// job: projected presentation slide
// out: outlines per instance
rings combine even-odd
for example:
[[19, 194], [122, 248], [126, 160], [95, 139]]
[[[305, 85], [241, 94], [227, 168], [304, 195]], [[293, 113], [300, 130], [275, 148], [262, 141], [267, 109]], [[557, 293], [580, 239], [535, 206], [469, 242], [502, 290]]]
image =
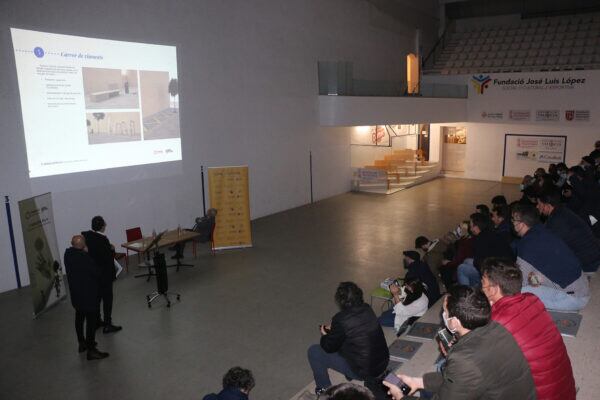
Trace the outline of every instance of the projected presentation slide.
[[117, 41], [38, 32], [11, 28], [19, 88], [30, 178], [78, 172], [181, 160], [181, 152], [176, 47]]

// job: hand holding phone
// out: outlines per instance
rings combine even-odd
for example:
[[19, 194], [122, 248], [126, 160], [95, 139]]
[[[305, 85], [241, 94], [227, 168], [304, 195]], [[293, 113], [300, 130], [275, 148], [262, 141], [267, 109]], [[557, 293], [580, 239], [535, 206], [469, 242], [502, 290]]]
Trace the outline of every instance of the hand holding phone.
[[385, 377], [384, 381], [394, 385], [398, 387], [402, 393], [403, 395], [407, 395], [411, 392], [411, 388], [407, 385], [395, 374], [394, 373], [390, 373]]

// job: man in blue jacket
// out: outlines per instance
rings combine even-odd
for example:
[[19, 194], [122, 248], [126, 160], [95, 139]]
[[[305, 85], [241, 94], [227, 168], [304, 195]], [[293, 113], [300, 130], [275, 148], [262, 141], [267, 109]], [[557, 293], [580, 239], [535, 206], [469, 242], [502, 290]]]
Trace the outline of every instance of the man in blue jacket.
[[600, 265], [600, 243], [595, 237], [589, 225], [576, 214], [566, 207], [561, 205], [561, 194], [557, 191], [553, 191], [546, 193], [542, 193], [538, 199], [537, 208], [539, 212], [547, 217], [545, 224], [546, 228], [561, 238], [569, 247], [577, 257], [581, 263], [581, 267], [584, 272], [595, 272]]
[[589, 300], [590, 296], [588, 279], [582, 272], [579, 260], [564, 241], [540, 224], [536, 208], [532, 206], [516, 205], [512, 212], [512, 221], [515, 232], [522, 238], [516, 244], [517, 263], [523, 274], [523, 285], [522, 292], [529, 292], [537, 295], [547, 308], [560, 311], [577, 311], [583, 309]]

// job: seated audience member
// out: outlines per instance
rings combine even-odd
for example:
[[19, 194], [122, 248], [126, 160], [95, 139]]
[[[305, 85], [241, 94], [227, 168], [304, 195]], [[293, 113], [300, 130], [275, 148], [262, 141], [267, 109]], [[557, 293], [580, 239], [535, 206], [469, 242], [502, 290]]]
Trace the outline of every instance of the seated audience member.
[[472, 262], [473, 252], [473, 238], [469, 235], [468, 222], [463, 222], [460, 229], [459, 238], [454, 244], [456, 250], [451, 260], [446, 257], [442, 262], [441, 276], [447, 290], [454, 285], [456, 272], [458, 266], [465, 262]]
[[556, 168], [557, 176], [555, 179], [555, 185], [560, 189], [562, 189], [565, 184], [566, 184], [568, 176], [568, 168], [565, 163], [559, 163]]
[[493, 230], [498, 234], [504, 238], [508, 243], [511, 243], [513, 239], [511, 230], [510, 217], [510, 209], [508, 205], [498, 205], [492, 209], [491, 219], [494, 225]]
[[492, 208], [499, 207], [499, 206], [508, 205], [506, 198], [502, 195], [497, 195], [493, 197], [491, 201], [492, 205]]
[[418, 280], [425, 285], [426, 294], [429, 301], [429, 307], [433, 306], [437, 300], [441, 297], [439, 286], [435, 277], [426, 263], [420, 260], [419, 252], [410, 250], [403, 252], [404, 258], [403, 262], [406, 270], [405, 281]]
[[255, 385], [255, 381], [252, 373], [250, 370], [239, 367], [232, 367], [224, 376], [222, 382], [223, 389], [217, 394], [210, 394], [205, 396], [202, 400], [247, 400], [251, 390]]
[[[65, 250], [64, 261], [72, 306], [75, 310], [75, 325], [79, 346], [78, 351], [81, 353], [87, 350], [87, 360], [94, 360], [109, 357], [108, 353], [99, 351], [96, 347], [95, 337], [98, 315], [100, 311], [100, 289], [101, 271], [87, 252], [85, 240], [82, 235], [74, 235], [71, 241], [71, 247]], [[86, 324], [85, 335], [84, 334], [84, 323]]]
[[582, 202], [580, 211], [578, 214], [586, 217], [583, 219], [589, 219], [589, 216], [593, 216], [596, 220], [600, 220], [600, 187], [594, 179], [580, 166], [576, 166], [569, 169], [569, 176], [568, 181], [572, 189], [572, 191]]
[[469, 286], [480, 286], [480, 276], [479, 269], [484, 259], [490, 257], [500, 257], [515, 258], [509, 244], [505, 237], [495, 232], [492, 228], [492, 221], [487, 215], [480, 213], [475, 213], [470, 216], [470, 232], [474, 235], [473, 250], [473, 263], [466, 262], [460, 265], [457, 270], [457, 278], [459, 284]]
[[[449, 331], [454, 333], [458, 338], [448, 351], [446, 365], [442, 372], [427, 373], [420, 378], [400, 374], [398, 377], [411, 388], [411, 394], [420, 389], [433, 393], [433, 400], [458, 399], [502, 400], [507, 399], [532, 400], [536, 398], [535, 388], [529, 367], [520, 349], [512, 335], [498, 323], [490, 321], [491, 307], [486, 297], [480, 290], [463, 286], [456, 286], [451, 289], [445, 299], [443, 307], [443, 319]], [[389, 392], [394, 400], [403, 398], [400, 388], [384, 380], [384, 385], [389, 388]]]
[[523, 353], [529, 365], [536, 388], [537, 400], [575, 400], [576, 391], [571, 363], [563, 339], [552, 318], [545, 308], [543, 303], [534, 295], [530, 293], [521, 293], [522, 281], [522, 274], [518, 266], [508, 260], [490, 258], [485, 260], [482, 270], [482, 290], [489, 300], [492, 307], [492, 319], [502, 325], [512, 334]]
[[476, 212], [479, 213], [480, 213], [489, 217], [490, 215], [490, 210], [488, 206], [484, 204], [480, 204], [476, 205]]
[[530, 205], [535, 205], [536, 203], [536, 199], [538, 190], [538, 186], [528, 186], [522, 190], [523, 195], [522, 196], [518, 201], [519, 204]]
[[597, 142], [596, 140], [594, 147], [595, 147], [593, 151], [590, 152], [589, 156], [595, 159], [599, 157], [597, 156], [600, 156], [600, 140], [598, 140]]
[[448, 248], [448, 242], [444, 239], [436, 239], [432, 241], [424, 236], [420, 236], [415, 239], [415, 249], [420, 255], [421, 260], [428, 264], [432, 272], [438, 281], [438, 285], [442, 283], [440, 276], [440, 272], [445, 253]]
[[[331, 385], [328, 369], [332, 369], [339, 372], [348, 378], [366, 381], [365, 385], [376, 394], [382, 392], [376, 379], [381, 379], [387, 367], [389, 359], [389, 351], [383, 331], [371, 307], [363, 301], [363, 291], [354, 282], [341, 282], [335, 293], [335, 301], [340, 310], [333, 318], [330, 325], [322, 325], [320, 329], [321, 335], [320, 344], [312, 345], [308, 350], [308, 358], [313, 374], [316, 385], [315, 394], [320, 397]], [[312, 395], [305, 392], [305, 398]]]
[[393, 327], [398, 335], [401, 335], [408, 326], [404, 324], [408, 319], [415, 316], [419, 317], [424, 315], [428, 308], [428, 299], [421, 281], [416, 280], [405, 282], [401, 288], [395, 284], [390, 285], [390, 291], [393, 297], [392, 300], [394, 304], [393, 308], [383, 312], [379, 319], [382, 326]]
[[546, 174], [546, 173], [545, 169], [540, 167], [539, 169], [538, 167], [534, 173], [534, 179], [538, 180], [540, 178], [544, 175]]
[[588, 279], [582, 272], [579, 260], [565, 243], [557, 236], [540, 224], [537, 211], [533, 206], [518, 206], [514, 208], [512, 212], [512, 220], [515, 231], [521, 238], [516, 244], [517, 263], [523, 274], [523, 292], [529, 292], [538, 296], [548, 309], [563, 311], [576, 311], [585, 307], [590, 297]]
[[[217, 209], [211, 208], [207, 210], [206, 216], [196, 218], [194, 226], [190, 229], [186, 229], [186, 230], [202, 234], [194, 240], [196, 240], [202, 243], [205, 243], [211, 240], [211, 236], [213, 229], [215, 225], [215, 221], [217, 213]], [[175, 259], [183, 258], [183, 253], [185, 246], [185, 242], [180, 242], [169, 249], [176, 251], [172, 258]]]
[[588, 224], [577, 215], [567, 208], [561, 205], [561, 197], [559, 191], [555, 190], [539, 195], [537, 207], [538, 211], [547, 218], [545, 225], [547, 229], [562, 239], [569, 247], [580, 261], [583, 272], [593, 272], [597, 270], [600, 265], [600, 244], [593, 234]]
[[534, 183], [534, 178], [530, 175], [525, 175], [522, 180], [521, 184], [520, 185], [520, 191], [523, 192], [525, 188], [526, 188], [530, 186]]
[[355, 384], [349, 382], [343, 383], [333, 386], [326, 391], [323, 400], [375, 400], [375, 396], [373, 394], [368, 388]]

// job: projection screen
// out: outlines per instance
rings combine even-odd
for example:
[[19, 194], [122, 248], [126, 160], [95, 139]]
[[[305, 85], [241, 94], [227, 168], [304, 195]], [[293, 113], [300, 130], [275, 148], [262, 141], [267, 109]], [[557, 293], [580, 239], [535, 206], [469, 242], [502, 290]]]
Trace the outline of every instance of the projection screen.
[[30, 178], [86, 171], [181, 160], [181, 152], [176, 47], [90, 38], [39, 32], [11, 28], [27, 153]]

